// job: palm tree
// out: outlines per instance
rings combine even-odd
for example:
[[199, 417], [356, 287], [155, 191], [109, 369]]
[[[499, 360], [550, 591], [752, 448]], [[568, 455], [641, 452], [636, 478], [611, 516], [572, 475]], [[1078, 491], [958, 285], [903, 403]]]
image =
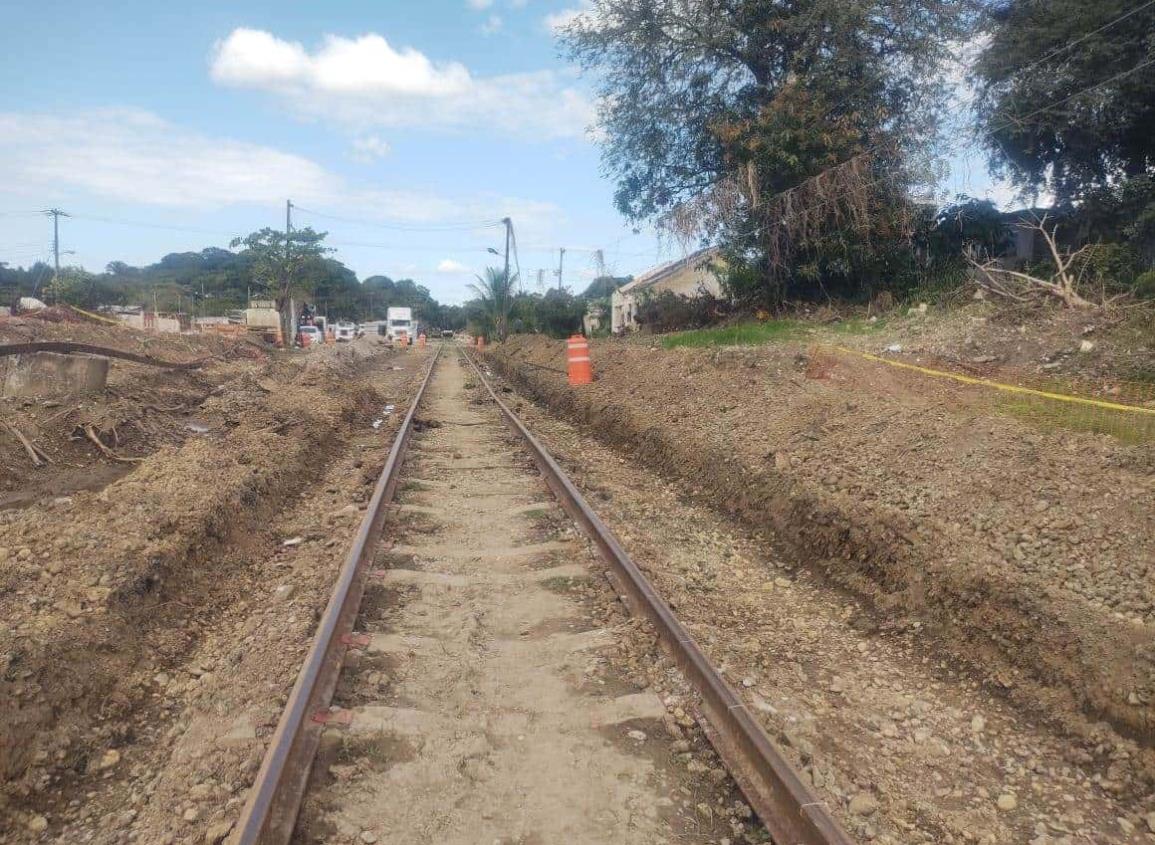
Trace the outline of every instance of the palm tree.
[[498, 341], [503, 341], [509, 333], [509, 318], [513, 303], [517, 274], [509, 275], [505, 270], [487, 266], [484, 276], [477, 276], [477, 283], [469, 285], [479, 298], [482, 309], [485, 328]]

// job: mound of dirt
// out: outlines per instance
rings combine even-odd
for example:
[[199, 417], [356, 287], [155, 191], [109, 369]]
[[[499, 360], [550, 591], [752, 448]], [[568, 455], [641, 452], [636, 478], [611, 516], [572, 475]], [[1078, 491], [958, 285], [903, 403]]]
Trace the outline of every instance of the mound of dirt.
[[128, 746], [139, 731], [131, 716], [154, 696], [153, 676], [180, 661], [225, 610], [241, 602], [245, 559], [229, 551], [244, 547], [286, 503], [314, 493], [325, 464], [353, 431], [368, 431], [386, 401], [365, 378], [383, 366], [380, 351], [345, 346], [232, 370], [189, 415], [198, 425], [186, 429], [180, 443], [164, 444], [133, 467], [134, 471], [96, 492], [81, 492], [0, 514], [0, 695], [7, 705], [0, 721], [0, 797], [28, 803], [43, 800], [46, 789], [78, 773], [101, 774], [99, 748]]
[[[185, 370], [163, 369], [112, 358], [105, 392], [72, 397], [58, 396], [0, 396], [0, 508], [21, 507], [42, 498], [67, 495], [78, 490], [97, 490], [128, 472], [136, 461], [164, 446], [176, 446], [204, 427], [194, 412], [211, 392], [268, 357], [259, 347], [210, 335], [158, 335], [98, 322], [67, 309], [48, 309], [25, 317], [0, 319], [0, 344], [53, 341], [82, 343], [174, 362], [205, 361], [204, 367]], [[0, 384], [16, 358], [0, 356]], [[36, 460], [22, 439], [43, 457]]]
[[1155, 499], [1155, 448], [1126, 445], [1102, 435], [1047, 431], [995, 413], [974, 391], [937, 381], [916, 382], [886, 367], [846, 357], [814, 364], [803, 346], [664, 351], [635, 342], [596, 341], [591, 350], [598, 382], [577, 390], [551, 369], [564, 369], [564, 343], [517, 337], [487, 355], [494, 367], [528, 394], [750, 525], [772, 531], [797, 562], [870, 600], [893, 628], [916, 625], [937, 638], [995, 689], [1031, 711], [1088, 736], [1104, 729], [1091, 720], [1104, 720], [1143, 746], [1132, 759], [1147, 776], [1154, 772], [1155, 596], [1151, 588], [1155, 551], [1149, 504]]

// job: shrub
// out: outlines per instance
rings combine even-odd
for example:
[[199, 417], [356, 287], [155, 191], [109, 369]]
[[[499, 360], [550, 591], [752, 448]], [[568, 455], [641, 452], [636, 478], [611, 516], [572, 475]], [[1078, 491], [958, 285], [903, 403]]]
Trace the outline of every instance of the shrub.
[[642, 328], [655, 333], [662, 333], [703, 327], [718, 320], [729, 312], [728, 302], [704, 292], [694, 296], [679, 295], [669, 291], [654, 292], [643, 292], [637, 305], [636, 318]]
[[1133, 290], [1136, 296], [1142, 299], [1155, 299], [1155, 269], [1141, 273], [1135, 280]]

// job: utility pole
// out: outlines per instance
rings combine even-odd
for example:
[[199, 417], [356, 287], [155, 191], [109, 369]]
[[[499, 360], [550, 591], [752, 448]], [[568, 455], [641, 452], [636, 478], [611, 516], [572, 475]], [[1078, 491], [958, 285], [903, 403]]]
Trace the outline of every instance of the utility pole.
[[504, 278], [508, 286], [509, 281], [510, 261], [510, 248], [512, 224], [510, 217], [504, 217], [501, 222], [505, 225], [504, 273]]
[[285, 290], [288, 290], [291, 256], [291, 229], [292, 225], [291, 216], [293, 205], [291, 200], [286, 200], [286, 220], [285, 227], [286, 249], [285, 282]]
[[566, 250], [563, 246], [559, 250], [559, 263], [557, 272], [559, 283], [558, 289], [559, 293], [563, 292], [563, 269], [564, 257]]
[[281, 301], [279, 305], [283, 342], [286, 348], [292, 347], [291, 333], [293, 316], [290, 312], [287, 318], [283, 310], [288, 307], [289, 299], [289, 292], [291, 285], [291, 213], [293, 206], [291, 199], [286, 199], [286, 217], [285, 230], [286, 248], [285, 269]]
[[54, 235], [53, 240], [54, 266], [54, 275], [53, 282], [56, 283], [59, 277], [60, 263], [59, 218], [62, 216], [67, 217], [71, 216], [58, 208], [53, 208], [42, 212], [53, 218]]

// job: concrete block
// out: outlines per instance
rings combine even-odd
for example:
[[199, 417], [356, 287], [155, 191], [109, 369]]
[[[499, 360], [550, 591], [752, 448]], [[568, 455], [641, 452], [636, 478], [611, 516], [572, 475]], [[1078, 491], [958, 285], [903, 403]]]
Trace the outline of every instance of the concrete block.
[[106, 386], [110, 360], [102, 356], [83, 354], [63, 354], [51, 352], [37, 352], [15, 356], [10, 364], [2, 390], [4, 397], [62, 396], [102, 392]]

